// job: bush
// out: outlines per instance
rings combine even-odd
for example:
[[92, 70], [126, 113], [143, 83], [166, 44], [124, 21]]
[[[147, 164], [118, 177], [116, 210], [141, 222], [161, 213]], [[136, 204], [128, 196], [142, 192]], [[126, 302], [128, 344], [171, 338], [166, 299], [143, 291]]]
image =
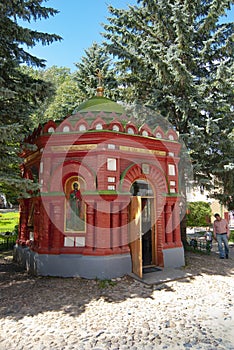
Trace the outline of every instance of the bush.
[[187, 216], [187, 226], [190, 227], [205, 227], [209, 225], [210, 223], [210, 219], [212, 212], [211, 208], [209, 203], [200, 201], [196, 202], [192, 202], [188, 203]]
[[229, 240], [234, 243], [234, 230], [231, 230], [230, 233], [230, 239]]

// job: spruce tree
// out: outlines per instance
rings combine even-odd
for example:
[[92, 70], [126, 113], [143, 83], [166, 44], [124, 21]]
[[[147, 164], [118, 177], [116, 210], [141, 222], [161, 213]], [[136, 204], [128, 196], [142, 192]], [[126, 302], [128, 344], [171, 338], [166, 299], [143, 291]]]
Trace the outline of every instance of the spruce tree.
[[[98, 44], [94, 42], [91, 47], [85, 50], [85, 55], [82, 57], [80, 62], [76, 63], [77, 70], [74, 77], [78, 87], [81, 91], [84, 100], [93, 97], [96, 93], [96, 89], [99, 83], [98, 81], [97, 70], [99, 70], [102, 76], [102, 80], [101, 84], [103, 84], [105, 89], [105, 96], [114, 100], [117, 100], [119, 96], [117, 86], [118, 88], [118, 83], [116, 75], [111, 57], [105, 50], [103, 46]], [[79, 104], [82, 101], [78, 101]]]
[[[147, 105], [154, 110], [160, 112], [176, 129], [184, 140], [192, 160], [195, 178], [203, 185], [209, 185], [214, 176], [218, 176], [228, 183], [222, 183], [224, 194], [224, 187], [229, 183], [229, 201], [234, 192], [233, 176], [224, 169], [226, 165], [233, 162], [232, 140], [230, 136], [233, 129], [234, 99], [233, 87], [234, 67], [234, 23], [219, 22], [234, 2], [225, 0], [194, 1], [186, 0], [138, 0], [138, 6], [130, 6], [127, 10], [117, 9], [109, 6], [110, 15], [108, 24], [104, 25], [105, 31], [104, 36], [107, 40], [105, 44], [107, 51], [116, 58], [122, 86], [126, 86], [128, 93], [125, 97], [129, 101]], [[224, 195], [219, 198], [227, 203]], [[151, 119], [147, 122], [155, 124]]]
[[0, 28], [1, 32], [0, 41], [0, 136], [1, 140], [0, 145], [1, 156], [0, 169], [0, 189], [4, 190], [4, 184], [8, 184], [18, 183], [16, 178], [19, 171], [16, 171], [18, 162], [16, 155], [19, 150], [18, 146], [24, 134], [27, 133], [31, 126], [30, 115], [38, 105], [42, 101], [52, 92], [51, 85], [40, 79], [36, 79], [29, 75], [20, 68], [22, 64], [26, 64], [30, 66], [41, 67], [45, 67], [45, 60], [38, 58], [27, 52], [24, 47], [31, 48], [37, 44], [48, 45], [55, 41], [61, 40], [61, 37], [55, 34], [49, 34], [32, 30], [22, 26], [22, 23], [45, 19], [58, 13], [55, 9], [43, 6], [43, 0], [27, 0], [17, 1], [1, 0], [0, 5]]

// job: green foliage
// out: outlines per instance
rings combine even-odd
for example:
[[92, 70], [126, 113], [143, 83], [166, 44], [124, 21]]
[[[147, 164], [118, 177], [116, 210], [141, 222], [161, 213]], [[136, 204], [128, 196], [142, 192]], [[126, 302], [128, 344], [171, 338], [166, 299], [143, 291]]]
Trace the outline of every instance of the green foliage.
[[188, 203], [187, 225], [189, 227], [204, 227], [209, 225], [212, 212], [210, 205], [206, 202], [199, 201], [197, 202], [192, 202]]
[[45, 61], [30, 54], [23, 47], [32, 48], [38, 43], [45, 45], [62, 39], [58, 35], [39, 32], [24, 27], [19, 23], [29, 22], [32, 20], [45, 19], [56, 14], [56, 10], [42, 6], [43, 0], [27, 1], [10, 1], [1, 1], [0, 8], [1, 13], [0, 20], [1, 35], [0, 40], [0, 149], [1, 153], [0, 174], [0, 183], [3, 188], [6, 183], [8, 187], [17, 184], [20, 186], [20, 178], [18, 169], [19, 159], [17, 156], [20, 144], [25, 134], [33, 127], [29, 117], [38, 106], [51, 92], [51, 83], [44, 82], [39, 76], [36, 78], [29, 75], [20, 65], [25, 64], [36, 67], [45, 67]]
[[104, 289], [110, 287], [110, 286], [112, 287], [116, 285], [117, 283], [113, 281], [108, 279], [100, 280], [97, 279], [98, 285], [100, 289]]
[[[103, 46], [98, 44], [94, 42], [92, 46], [87, 50], [85, 50], [85, 56], [81, 57], [81, 62], [76, 63], [77, 70], [75, 73], [74, 78], [81, 92], [84, 99], [90, 98], [96, 95], [96, 90], [99, 85], [104, 86], [105, 90], [105, 96], [114, 100], [117, 100], [119, 95], [118, 86], [118, 81], [116, 76], [116, 72], [113, 67], [113, 63], [110, 55], [107, 54]], [[97, 74], [97, 69], [99, 69], [101, 73], [102, 77], [101, 81], [99, 82]]]
[[72, 114], [76, 107], [78, 102], [83, 100], [84, 96], [82, 94], [75, 81], [73, 77], [73, 75], [69, 74], [65, 79], [63, 83], [57, 88], [55, 97], [54, 98], [52, 102], [47, 109], [45, 113], [45, 117], [48, 119], [54, 119], [52, 120], [60, 119]]
[[74, 79], [74, 74], [72, 74], [69, 68], [52, 66], [52, 67], [45, 70], [37, 70], [30, 68], [26, 67], [24, 68], [30, 75], [36, 79], [40, 76], [47, 84], [51, 84], [51, 91], [47, 90], [48, 94], [44, 101], [39, 104], [37, 109], [33, 113], [30, 118], [33, 122], [33, 126], [36, 127], [41, 123], [42, 124], [50, 120], [57, 120], [68, 115], [72, 113], [79, 100], [82, 101], [82, 95]]
[[234, 230], [231, 230], [230, 233], [230, 240], [229, 238], [230, 242], [234, 243]]
[[18, 225], [19, 221], [19, 213], [17, 212], [9, 212], [7, 213], [0, 213], [0, 232], [7, 232], [7, 231], [11, 232], [15, 232], [16, 229], [15, 226]]
[[[122, 98], [128, 101], [148, 106], [162, 115], [173, 125], [183, 139], [192, 159], [195, 178], [201, 183], [206, 186], [212, 185], [213, 175], [222, 180], [223, 194], [233, 197], [234, 189], [233, 176], [230, 172], [226, 172], [225, 166], [233, 162], [233, 142], [230, 136], [233, 129], [234, 109], [233, 105], [234, 97], [233, 83], [234, 51], [233, 39], [234, 23], [218, 22], [234, 2], [225, 0], [208, 2], [200, 1], [191, 2], [187, 0], [163, 1], [139, 0], [137, 6], [130, 6], [126, 10], [109, 7], [110, 16], [108, 24], [104, 25], [105, 30], [104, 37], [108, 40], [104, 43], [109, 53], [116, 57], [116, 65], [119, 72], [119, 80], [123, 89]], [[148, 124], [154, 124], [154, 120], [146, 119]]]

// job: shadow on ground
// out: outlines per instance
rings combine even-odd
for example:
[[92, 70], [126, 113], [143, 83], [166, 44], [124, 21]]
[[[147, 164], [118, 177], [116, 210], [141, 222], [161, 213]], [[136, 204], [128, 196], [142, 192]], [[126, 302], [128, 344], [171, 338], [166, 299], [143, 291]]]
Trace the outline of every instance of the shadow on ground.
[[[110, 281], [88, 280], [80, 278], [37, 277], [30, 275], [24, 270], [12, 261], [12, 252], [0, 253], [0, 318], [11, 317], [17, 320], [27, 316], [33, 316], [43, 312], [56, 311], [76, 317], [86, 310], [87, 305], [96, 300], [112, 303], [120, 303], [129, 298], [155, 298], [154, 292], [159, 293], [161, 290], [173, 292], [173, 285], [168, 281], [161, 283], [155, 283], [148, 285], [128, 276]], [[178, 279], [178, 283], [190, 283], [198, 275], [211, 275], [234, 276], [234, 258], [220, 260], [216, 250], [209, 255], [199, 253], [189, 252], [185, 252], [186, 265], [183, 269], [189, 277]], [[232, 257], [233, 256], [234, 248], [230, 247]]]

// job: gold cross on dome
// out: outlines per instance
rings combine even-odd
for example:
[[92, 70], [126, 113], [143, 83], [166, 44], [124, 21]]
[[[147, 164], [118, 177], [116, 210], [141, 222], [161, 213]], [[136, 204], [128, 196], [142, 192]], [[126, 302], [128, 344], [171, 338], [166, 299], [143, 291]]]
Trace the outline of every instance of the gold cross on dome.
[[102, 84], [103, 76], [100, 69], [98, 69], [100, 68], [96, 69], [96, 74], [98, 78], [98, 86], [96, 90], [96, 95], [99, 96], [103, 96], [104, 88], [103, 89]]
[[96, 74], [98, 78], [98, 84], [100, 87], [103, 79], [103, 76], [100, 69], [98, 69], [100, 68], [96, 69]]

